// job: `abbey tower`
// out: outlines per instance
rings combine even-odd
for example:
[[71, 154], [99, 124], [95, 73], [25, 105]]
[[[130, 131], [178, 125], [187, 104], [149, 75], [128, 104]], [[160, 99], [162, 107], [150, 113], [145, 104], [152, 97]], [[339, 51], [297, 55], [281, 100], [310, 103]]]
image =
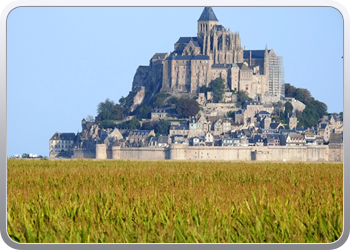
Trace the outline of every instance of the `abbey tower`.
[[[225, 80], [226, 87], [228, 91], [246, 91], [251, 98], [261, 101], [278, 101], [284, 94], [283, 66], [282, 57], [277, 56], [272, 49], [268, 50], [267, 46], [262, 50], [247, 50], [242, 48], [239, 33], [234, 33], [220, 24], [212, 8], [210, 7], [205, 7], [197, 22], [197, 37], [180, 37], [174, 45], [174, 50], [170, 54], [166, 53], [157, 53], [151, 58], [149, 66], [139, 66], [135, 75], [133, 85], [133, 92], [141, 93], [154, 92], [154, 93], [162, 91], [173, 94], [190, 94], [194, 95], [198, 94], [201, 86], [208, 86], [211, 81], [219, 77]], [[138, 98], [135, 105], [141, 104], [142, 99]]]

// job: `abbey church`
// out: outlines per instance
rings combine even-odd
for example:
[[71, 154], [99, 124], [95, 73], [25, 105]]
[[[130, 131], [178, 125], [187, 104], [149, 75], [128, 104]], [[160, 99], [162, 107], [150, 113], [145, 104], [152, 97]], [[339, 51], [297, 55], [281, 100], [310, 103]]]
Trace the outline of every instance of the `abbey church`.
[[155, 89], [158, 92], [165, 92], [173, 94], [182, 94], [186, 93], [194, 95], [198, 94], [202, 85], [208, 86], [211, 81], [219, 77], [225, 80], [226, 88], [227, 91], [245, 91], [249, 96], [255, 100], [264, 102], [264, 100], [277, 101], [284, 96], [284, 91], [283, 68], [282, 57], [277, 56], [272, 49], [268, 49], [267, 46], [262, 50], [247, 50], [241, 46], [241, 39], [238, 32], [233, 33], [220, 24], [212, 8], [210, 7], [205, 7], [197, 22], [197, 36], [193, 37], [180, 37], [174, 46], [174, 51], [170, 53], [157, 53], [151, 58], [149, 66], [139, 66], [134, 77], [133, 87], [133, 91], [138, 97], [138, 101], [134, 99], [134, 104], [138, 105], [146, 93]]

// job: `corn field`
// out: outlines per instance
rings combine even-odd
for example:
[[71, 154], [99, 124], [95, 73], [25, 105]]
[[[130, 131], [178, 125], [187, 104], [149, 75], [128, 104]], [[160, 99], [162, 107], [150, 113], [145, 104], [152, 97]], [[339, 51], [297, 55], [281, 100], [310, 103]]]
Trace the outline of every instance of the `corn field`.
[[7, 227], [9, 236], [16, 242], [39, 243], [180, 243], [254, 243], [268, 242], [315, 243], [336, 241], [341, 235], [343, 230], [343, 163], [287, 163], [211, 162], [157, 161], [70, 160], [45, 160], [7, 159]]

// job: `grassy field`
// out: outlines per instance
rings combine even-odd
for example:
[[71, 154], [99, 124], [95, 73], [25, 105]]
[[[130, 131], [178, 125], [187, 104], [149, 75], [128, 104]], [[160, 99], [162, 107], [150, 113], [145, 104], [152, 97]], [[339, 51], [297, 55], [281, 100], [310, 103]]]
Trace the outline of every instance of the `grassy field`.
[[179, 242], [251, 242], [334, 242], [341, 236], [343, 228], [343, 163], [292, 163], [204, 162], [151, 161], [41, 160], [7, 159], [7, 226], [10, 237], [17, 242], [160, 242], [174, 243]]

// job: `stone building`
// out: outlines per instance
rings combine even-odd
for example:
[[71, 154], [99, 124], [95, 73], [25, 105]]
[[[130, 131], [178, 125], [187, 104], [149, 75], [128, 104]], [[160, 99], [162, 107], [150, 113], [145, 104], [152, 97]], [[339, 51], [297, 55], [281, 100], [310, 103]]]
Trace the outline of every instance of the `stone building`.
[[204, 85], [208, 86], [211, 81], [219, 77], [225, 80], [226, 89], [230, 91], [246, 91], [250, 97], [258, 101], [262, 101], [265, 97], [268, 102], [280, 100], [284, 95], [283, 65], [282, 61], [282, 57], [277, 56], [273, 50], [266, 47], [262, 50], [247, 50], [241, 46], [241, 39], [238, 32], [232, 32], [220, 24], [212, 8], [210, 7], [205, 7], [197, 22], [197, 36], [191, 37], [180, 37], [174, 45], [174, 50], [170, 54], [166, 53], [157, 53], [152, 57], [148, 66], [139, 66], [134, 77], [132, 93], [135, 100], [132, 109], [139, 105], [147, 92], [155, 92], [164, 91], [175, 95], [179, 95], [185, 93], [193, 96], [198, 95], [200, 87]]
[[297, 118], [295, 114], [296, 113], [291, 113], [293, 114], [288, 114], [288, 118], [289, 126], [290, 129], [295, 129], [297, 126], [297, 122], [298, 124]]
[[50, 138], [49, 143], [49, 157], [55, 157], [59, 155], [63, 157], [71, 157], [72, 154], [73, 156], [73, 147], [76, 139], [76, 135], [73, 133], [59, 133], [57, 132]]

